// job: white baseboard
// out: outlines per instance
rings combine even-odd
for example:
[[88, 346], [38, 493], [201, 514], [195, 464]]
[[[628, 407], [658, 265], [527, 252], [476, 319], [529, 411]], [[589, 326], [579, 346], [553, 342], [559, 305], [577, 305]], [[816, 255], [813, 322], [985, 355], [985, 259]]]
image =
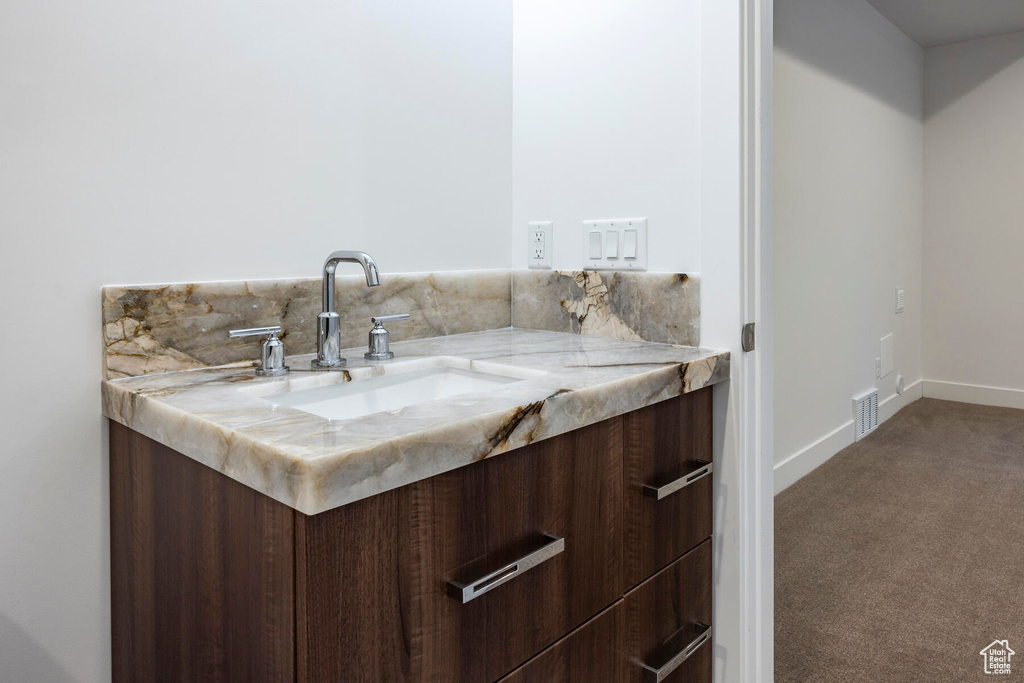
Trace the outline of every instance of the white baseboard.
[[[843, 449], [854, 443], [855, 439], [854, 423], [852, 419], [828, 434], [774, 466], [774, 490], [775, 496], [821, 465]], [[918, 380], [905, 388], [903, 395], [893, 394], [879, 403], [879, 424], [883, 423], [897, 413], [904, 407], [921, 398], [924, 394], [924, 382]]]
[[903, 394], [893, 394], [882, 401], [879, 405], [879, 424], [883, 423], [889, 419], [903, 408], [924, 396], [924, 380], [918, 380], [913, 383], [905, 387]]
[[[906, 387], [903, 395], [893, 394], [879, 403], [879, 423], [883, 423], [906, 406], [922, 397], [991, 406], [1024, 409], [1024, 390], [955, 383], [930, 380], [919, 380]], [[774, 466], [774, 491], [776, 495], [821, 465], [839, 452], [853, 443], [855, 437], [854, 424], [851, 420]]]
[[821, 465], [837, 453], [854, 442], [855, 436], [854, 422], [851, 420], [810, 445], [781, 462], [776, 464], [774, 468], [774, 494], [778, 494]]
[[930, 398], [983, 405], [992, 406], [1024, 409], [1024, 390], [1002, 388], [929, 380], [925, 380], [924, 385], [924, 396]]

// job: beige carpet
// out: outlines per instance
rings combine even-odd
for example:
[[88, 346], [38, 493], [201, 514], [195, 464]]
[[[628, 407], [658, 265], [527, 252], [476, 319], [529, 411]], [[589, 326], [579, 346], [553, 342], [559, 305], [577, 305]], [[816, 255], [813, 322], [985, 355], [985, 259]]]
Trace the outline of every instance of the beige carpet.
[[[775, 498], [775, 679], [777, 683], [921, 681], [1024, 681], [1024, 411], [922, 399], [908, 406], [866, 439], [849, 447]], [[984, 675], [981, 650], [996, 639], [1007, 640], [1017, 655], [1011, 658], [1011, 676]]]

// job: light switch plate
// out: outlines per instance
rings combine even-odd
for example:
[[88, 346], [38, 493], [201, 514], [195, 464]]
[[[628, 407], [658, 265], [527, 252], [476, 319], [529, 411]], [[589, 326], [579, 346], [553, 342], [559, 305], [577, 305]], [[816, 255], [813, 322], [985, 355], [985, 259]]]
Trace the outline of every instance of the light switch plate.
[[[647, 270], [647, 218], [626, 218], [624, 219], [596, 219], [583, 221], [582, 240], [582, 249], [584, 268], [591, 270], [627, 270], [643, 271]], [[592, 258], [595, 251], [591, 249], [591, 232], [600, 234], [602, 242], [600, 257]], [[635, 255], [631, 257], [627, 250], [627, 244], [632, 245], [635, 241]]]
[[527, 249], [528, 267], [533, 268], [551, 268], [552, 260], [553, 222], [549, 221], [529, 222], [527, 237]]
[[896, 287], [896, 299], [895, 314], [902, 314], [905, 309], [905, 291], [903, 287]]

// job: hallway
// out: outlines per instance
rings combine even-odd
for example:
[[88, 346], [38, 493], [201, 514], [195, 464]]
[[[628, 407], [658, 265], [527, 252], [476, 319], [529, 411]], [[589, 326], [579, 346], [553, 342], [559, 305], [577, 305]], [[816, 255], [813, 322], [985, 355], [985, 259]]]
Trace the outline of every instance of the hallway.
[[981, 650], [994, 640], [1007, 640], [1020, 654], [1011, 661], [1014, 674], [1024, 668], [1024, 411], [923, 399], [908, 406], [863, 441], [853, 444], [775, 498], [775, 680], [780, 683], [985, 680]]

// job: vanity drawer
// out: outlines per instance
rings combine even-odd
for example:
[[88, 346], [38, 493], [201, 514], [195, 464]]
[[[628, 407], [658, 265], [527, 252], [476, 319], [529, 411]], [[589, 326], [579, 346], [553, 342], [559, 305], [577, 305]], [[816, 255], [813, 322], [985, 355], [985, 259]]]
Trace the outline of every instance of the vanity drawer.
[[622, 683], [625, 677], [625, 661], [619, 652], [624, 624], [625, 613], [623, 601], [621, 600], [571, 633], [504, 678], [498, 683]]
[[622, 680], [631, 683], [710, 683], [712, 676], [712, 569], [711, 540], [708, 539], [675, 562], [627, 594], [624, 601], [625, 621], [622, 654], [627, 671]]
[[299, 607], [299, 679], [322, 681], [443, 681], [447, 683], [491, 683], [506, 674], [622, 597], [622, 417], [530, 445], [521, 449], [300, 521], [298, 545], [306, 560], [298, 588], [305, 596]]
[[650, 406], [623, 416], [624, 452], [624, 497], [625, 571], [627, 587], [635, 586], [712, 534], [712, 391], [710, 387]]

